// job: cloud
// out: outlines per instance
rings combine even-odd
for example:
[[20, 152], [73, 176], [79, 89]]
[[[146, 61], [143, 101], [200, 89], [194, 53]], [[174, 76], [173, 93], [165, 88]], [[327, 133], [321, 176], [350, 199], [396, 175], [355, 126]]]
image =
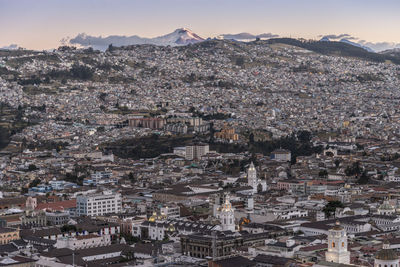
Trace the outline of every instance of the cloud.
[[377, 52], [379, 52], [396, 48], [400, 48], [400, 43], [388, 42], [377, 42], [377, 43], [365, 41], [366, 40], [362, 40], [358, 41], [358, 43], [364, 46], [370, 47], [372, 49]]
[[124, 46], [134, 44], [143, 44], [147, 42], [147, 38], [142, 38], [138, 36], [119, 36], [115, 35], [104, 37], [101, 36], [97, 37], [88, 35], [84, 33], [79, 33], [76, 37], [69, 39], [62, 39], [61, 42], [84, 47], [92, 47], [96, 49], [104, 50], [106, 48], [111, 44], [118, 46]]
[[334, 35], [336, 34], [332, 34], [328, 35], [321, 35], [318, 37], [327, 38], [331, 40], [338, 40], [343, 39], [352, 40], [356, 40], [359, 38], [354, 37], [349, 34], [342, 34]]
[[232, 34], [223, 34], [219, 36], [224, 39], [237, 40], [249, 40], [258, 38], [262, 39], [266, 39], [279, 37], [279, 35], [271, 33], [265, 33], [257, 35], [254, 35], [249, 33], [243, 32], [244, 33]]

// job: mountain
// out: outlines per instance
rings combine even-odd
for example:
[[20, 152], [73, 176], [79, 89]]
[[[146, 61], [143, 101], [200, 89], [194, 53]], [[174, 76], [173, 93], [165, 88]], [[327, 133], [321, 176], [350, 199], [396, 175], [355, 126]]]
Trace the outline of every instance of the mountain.
[[17, 44], [10, 44], [12, 45], [1, 47], [0, 48], [2, 50], [16, 50], [20, 48]]
[[[366, 46], [364, 46], [358, 43], [350, 41], [349, 39], [343, 38], [338, 41], [344, 43], [357, 47], [361, 48], [369, 52], [375, 53], [373, 52], [376, 52], [372, 49]], [[322, 42], [338, 42], [335, 40], [331, 40], [329, 37], [325, 36], [321, 39], [319, 40]]]
[[184, 28], [180, 28], [169, 34], [151, 39], [150, 39], [153, 44], [160, 45], [186, 45], [200, 42], [205, 40], [203, 38], [189, 30], [189, 29]]
[[400, 48], [395, 48], [391, 49], [385, 50], [381, 52], [379, 53], [381, 54], [387, 55], [395, 57], [400, 57]]
[[242, 41], [252, 41], [256, 39], [256, 38], [265, 39], [274, 38], [279, 37], [279, 35], [270, 33], [265, 33], [257, 35], [255, 35], [245, 32], [241, 32], [243, 33], [233, 34], [223, 34], [218, 36], [217, 39], [231, 40]]
[[369, 52], [376, 52], [370, 48], [366, 46], [364, 46], [358, 43], [356, 43], [344, 38], [345, 39], [341, 39], [340, 42], [346, 43], [354, 46], [362, 48], [368, 51]]
[[289, 38], [275, 38], [264, 41], [267, 44], [273, 44], [278, 43], [290, 45], [299, 47], [318, 53], [326, 55], [339, 56], [356, 58], [376, 62], [385, 62], [389, 61], [396, 64], [400, 64], [400, 57], [372, 52], [370, 52], [365, 49], [358, 46], [353, 45], [346, 42], [336, 41], [328, 41], [324, 40], [316, 41], [311, 41], [301, 40]]
[[75, 37], [71, 39], [62, 40], [63, 44], [74, 45], [78, 45], [84, 47], [91, 47], [95, 49], [101, 50], [105, 51], [110, 44], [117, 47], [124, 46], [139, 44], [150, 44], [164, 46], [170, 45], [171, 46], [185, 45], [192, 44], [204, 41], [204, 39], [198, 35], [188, 29], [184, 28], [180, 28], [171, 33], [162, 36], [151, 38], [146, 38], [135, 35], [131, 36], [119, 36], [115, 35], [104, 37], [98, 37], [87, 35], [83, 33], [79, 34]]

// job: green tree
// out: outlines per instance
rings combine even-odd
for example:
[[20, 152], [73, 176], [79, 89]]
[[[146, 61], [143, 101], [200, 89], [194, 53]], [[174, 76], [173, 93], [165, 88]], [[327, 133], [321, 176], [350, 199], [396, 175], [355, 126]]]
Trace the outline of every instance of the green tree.
[[35, 164], [30, 164], [28, 167], [28, 171], [34, 171], [38, 169]]
[[343, 208], [344, 206], [342, 202], [338, 201], [329, 201], [323, 209], [323, 211], [328, 219], [330, 217], [335, 213], [336, 209], [337, 208]]
[[323, 169], [325, 170], [320, 170], [319, 173], [319, 177], [324, 178], [325, 178], [329, 175], [328, 174], [327, 170]]

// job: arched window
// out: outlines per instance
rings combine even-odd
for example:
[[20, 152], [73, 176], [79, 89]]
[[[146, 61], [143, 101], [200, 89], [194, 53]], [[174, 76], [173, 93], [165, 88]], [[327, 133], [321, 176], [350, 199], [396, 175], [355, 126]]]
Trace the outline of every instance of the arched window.
[[[335, 245], [335, 242], [332, 242], [332, 246], [334, 249]], [[386, 267], [386, 266], [385, 265], [385, 267]]]
[[342, 242], [342, 247], [344, 247], [344, 242]]

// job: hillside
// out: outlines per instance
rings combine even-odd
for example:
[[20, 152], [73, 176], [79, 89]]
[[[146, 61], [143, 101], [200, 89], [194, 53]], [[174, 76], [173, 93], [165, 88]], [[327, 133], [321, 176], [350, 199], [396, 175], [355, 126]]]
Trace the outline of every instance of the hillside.
[[322, 41], [305, 41], [296, 39], [288, 38], [276, 38], [263, 41], [258, 41], [268, 44], [274, 44], [278, 43], [290, 45], [299, 47], [318, 53], [326, 55], [338, 56], [351, 57], [370, 61], [383, 63], [389, 61], [396, 64], [400, 64], [400, 55], [386, 54], [380, 54], [366, 51], [365, 49], [346, 43], [342, 42], [338, 42], [332, 41], [328, 42]]

